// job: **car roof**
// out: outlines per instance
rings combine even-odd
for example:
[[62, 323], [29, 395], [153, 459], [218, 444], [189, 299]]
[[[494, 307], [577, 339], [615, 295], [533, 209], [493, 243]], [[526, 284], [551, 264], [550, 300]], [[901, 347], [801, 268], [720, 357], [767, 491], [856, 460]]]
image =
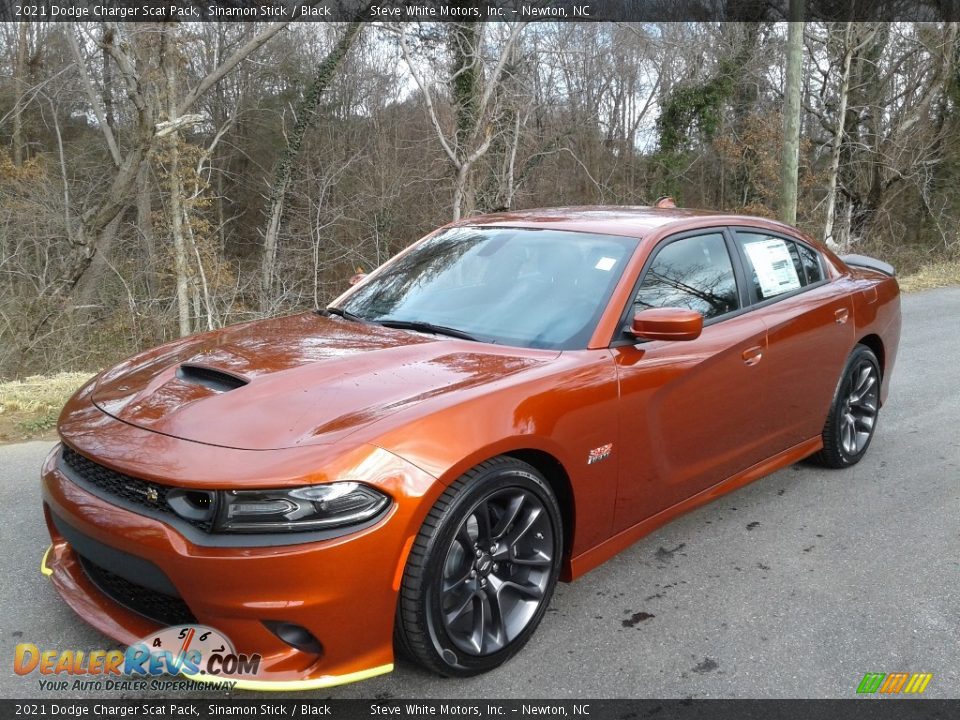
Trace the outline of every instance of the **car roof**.
[[711, 211], [680, 208], [661, 208], [645, 206], [573, 206], [567, 207], [544, 208], [492, 213], [468, 218], [453, 224], [457, 226], [515, 227], [564, 230], [597, 234], [608, 234], [642, 238], [652, 231], [666, 225], [697, 219], [702, 219], [705, 225], [715, 221], [719, 225], [736, 224], [738, 220], [760, 221], [770, 227], [787, 227], [775, 221], [751, 216], [733, 215]]

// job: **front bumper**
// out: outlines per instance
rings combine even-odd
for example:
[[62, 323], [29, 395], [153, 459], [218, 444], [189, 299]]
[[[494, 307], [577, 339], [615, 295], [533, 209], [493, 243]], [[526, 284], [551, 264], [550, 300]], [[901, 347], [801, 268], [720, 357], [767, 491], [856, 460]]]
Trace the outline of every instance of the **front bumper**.
[[[390, 671], [393, 666], [392, 637], [398, 587], [407, 554], [427, 508], [441, 490], [432, 477], [403, 462], [403, 473], [389, 490], [394, 500], [391, 510], [375, 525], [343, 537], [317, 542], [259, 547], [216, 547], [196, 545], [168, 523], [119, 507], [75, 484], [58, 466], [59, 445], [44, 463], [42, 483], [43, 504], [52, 544], [41, 565], [66, 603], [92, 626], [121, 643], [130, 644], [160, 629], [163, 625], [119, 603], [94, 582], [90, 570], [90, 548], [120, 553], [156, 568], [170, 583], [198, 623], [215, 628], [232, 640], [237, 652], [262, 655], [258, 677], [237, 684], [248, 689], [302, 690], [350, 682]], [[309, 630], [321, 643], [324, 651], [319, 655], [296, 649], [272, 633], [262, 621], [295, 623]], [[133, 582], [142, 580], [121, 565], [107, 568]]]

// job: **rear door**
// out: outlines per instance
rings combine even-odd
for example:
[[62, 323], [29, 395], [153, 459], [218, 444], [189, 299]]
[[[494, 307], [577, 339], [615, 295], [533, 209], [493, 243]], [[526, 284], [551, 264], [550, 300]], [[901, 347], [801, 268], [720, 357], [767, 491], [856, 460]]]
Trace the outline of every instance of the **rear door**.
[[703, 313], [706, 325], [700, 337], [692, 341], [622, 341], [612, 346], [620, 385], [619, 481], [615, 525], [619, 531], [705, 489], [768, 456], [769, 440], [757, 434], [757, 412], [764, 402], [766, 325], [755, 313], [748, 312], [741, 291], [743, 283], [732, 238], [719, 227], [668, 238], [659, 245], [647, 263], [627, 315], [651, 307], [686, 307]]
[[763, 320], [767, 331], [766, 371], [768, 380], [764, 406], [757, 418], [762, 425], [757, 432], [771, 439], [775, 453], [821, 434], [841, 371], [855, 340], [852, 297], [846, 280], [828, 278], [824, 261], [819, 251], [796, 238], [756, 228], [734, 228], [734, 235], [741, 260], [753, 313]]

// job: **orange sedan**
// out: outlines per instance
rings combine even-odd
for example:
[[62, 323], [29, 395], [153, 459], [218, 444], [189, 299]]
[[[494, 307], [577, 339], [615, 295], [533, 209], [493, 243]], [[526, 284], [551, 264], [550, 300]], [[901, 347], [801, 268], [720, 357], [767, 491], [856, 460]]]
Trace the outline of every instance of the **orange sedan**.
[[244, 324], [173, 342], [130, 359], [92, 379], [67, 405], [58, 421], [61, 440], [43, 467], [43, 505], [53, 542], [43, 564], [59, 594], [85, 621], [125, 644], [170, 625], [202, 623], [232, 639], [238, 652], [262, 654], [262, 680], [247, 686], [286, 689], [327, 686], [388, 672], [398, 650], [444, 676], [467, 676], [495, 668], [520, 650], [542, 619], [557, 581], [574, 579], [685, 511], [810, 455], [837, 469], [859, 462], [871, 442], [896, 356], [901, 322], [898, 285], [889, 266], [867, 257], [838, 256], [792, 227], [764, 219], [671, 209], [602, 207], [536, 210], [474, 217], [436, 231], [369, 274], [324, 310]]

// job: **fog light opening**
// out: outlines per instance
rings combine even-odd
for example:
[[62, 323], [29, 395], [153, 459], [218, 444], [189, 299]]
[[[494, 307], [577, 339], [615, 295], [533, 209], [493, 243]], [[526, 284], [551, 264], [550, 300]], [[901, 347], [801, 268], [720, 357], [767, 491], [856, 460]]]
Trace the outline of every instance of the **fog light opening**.
[[309, 630], [299, 625], [290, 622], [264, 620], [262, 624], [285, 643], [300, 651], [322, 657], [324, 650], [322, 644]]

